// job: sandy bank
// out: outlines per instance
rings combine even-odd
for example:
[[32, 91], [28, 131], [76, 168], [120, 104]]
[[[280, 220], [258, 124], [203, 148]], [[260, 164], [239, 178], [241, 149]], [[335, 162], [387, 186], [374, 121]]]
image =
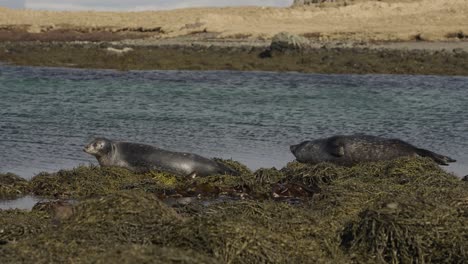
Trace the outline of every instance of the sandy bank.
[[[411, 74], [468, 75], [468, 18], [468, 0], [361, 1], [355, 0], [352, 5], [316, 5], [285, 8], [241, 7], [221, 8], [195, 8], [164, 11], [130, 12], [64, 12], [0, 9], [0, 61], [20, 65], [92, 68], [163, 70], [171, 69], [198, 70], [245, 70], [294, 71], [320, 73], [386, 73]], [[267, 52], [274, 35], [281, 32], [288, 32], [307, 41], [307, 49], [300, 51], [295, 50], [273, 54]], [[117, 55], [107, 50], [131, 48], [131, 52]]]
[[314, 6], [287, 8], [240, 7], [232, 8], [196, 8], [165, 11], [131, 12], [64, 12], [0, 9], [0, 24], [2, 28], [21, 27], [32, 33], [37, 33], [68, 28], [72, 28], [84, 31], [101, 31], [120, 32], [125, 31], [154, 32], [161, 38], [180, 36], [202, 31], [219, 33], [218, 38], [236, 37], [261, 38], [270, 38], [278, 32], [286, 31], [307, 36], [315, 36], [322, 40], [383, 41], [410, 40], [417, 38], [427, 40], [443, 40], [456, 39], [460, 32], [463, 39], [468, 31], [468, 20], [465, 16], [468, 12], [468, 2], [464, 0], [423, 0], [408, 2], [362, 2], [347, 6], [329, 7]]

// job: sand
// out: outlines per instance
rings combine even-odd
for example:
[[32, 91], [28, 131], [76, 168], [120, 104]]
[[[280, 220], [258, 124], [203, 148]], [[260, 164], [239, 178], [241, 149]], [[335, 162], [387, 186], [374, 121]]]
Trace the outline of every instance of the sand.
[[127, 12], [64, 12], [0, 9], [0, 27], [25, 27], [30, 33], [35, 33], [64, 28], [77, 28], [83, 30], [105, 30], [109, 31], [128, 30], [162, 32], [158, 38], [169, 38], [202, 31], [219, 33], [216, 38], [241, 38], [268, 39], [279, 32], [286, 31], [297, 34], [318, 36], [320, 40], [361, 41], [404, 41], [417, 39], [421, 40], [452, 40], [465, 39], [468, 32], [468, 0], [423, 0], [407, 2], [383, 2], [379, 1], [361, 2], [352, 5], [336, 7], [308, 6], [286, 8], [256, 7], [206, 8], [194, 8], [163, 11]]
[[[319, 73], [382, 74], [427, 74], [468, 76], [468, 0], [337, 0], [332, 3], [284, 8], [262, 7], [193, 8], [164, 11], [126, 12], [59, 12], [0, 8], [0, 62], [18, 65], [117, 69], [124, 70], [234, 70], [291, 71]], [[273, 36], [281, 32], [288, 32], [305, 41], [304, 49], [270, 53], [269, 49]], [[108, 49], [126, 49], [133, 50], [124, 54], [113, 55]]]

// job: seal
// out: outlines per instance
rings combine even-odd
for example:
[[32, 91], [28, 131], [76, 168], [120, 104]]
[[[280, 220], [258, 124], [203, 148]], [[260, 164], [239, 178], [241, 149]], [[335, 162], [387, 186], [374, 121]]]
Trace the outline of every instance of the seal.
[[405, 156], [414, 156], [429, 157], [437, 163], [441, 165], [449, 165], [448, 163], [457, 161], [449, 157], [441, 155], [425, 149], [418, 148], [400, 139], [391, 139], [368, 135], [338, 135], [327, 138], [325, 138], [309, 141], [305, 141], [299, 144], [290, 146], [291, 151], [299, 162], [304, 163], [316, 164], [322, 162], [328, 162], [345, 166], [350, 166], [358, 163], [385, 160], [389, 160]]
[[190, 177], [224, 174], [236, 175], [237, 174], [234, 170], [219, 162], [191, 153], [174, 152], [162, 149], [149, 145], [126, 142], [114, 141], [104, 138], [97, 138], [85, 146], [83, 150], [87, 153], [95, 156], [101, 167], [114, 166], [126, 168], [132, 171], [139, 172], [143, 172], [153, 170], [170, 173], [183, 176], [192, 176]]

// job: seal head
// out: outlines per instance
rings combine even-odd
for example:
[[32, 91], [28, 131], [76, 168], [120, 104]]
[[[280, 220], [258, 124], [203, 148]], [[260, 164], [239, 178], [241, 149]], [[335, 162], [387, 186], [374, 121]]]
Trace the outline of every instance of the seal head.
[[91, 142], [84, 147], [83, 151], [94, 156], [98, 158], [99, 157], [107, 155], [111, 152], [112, 148], [112, 144], [111, 141], [105, 138], [96, 138]]

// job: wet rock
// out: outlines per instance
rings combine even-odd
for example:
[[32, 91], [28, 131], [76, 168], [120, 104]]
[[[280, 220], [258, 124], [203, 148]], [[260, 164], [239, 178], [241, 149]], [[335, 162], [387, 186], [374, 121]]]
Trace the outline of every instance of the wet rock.
[[270, 50], [274, 51], [278, 51], [282, 52], [290, 50], [301, 50], [309, 46], [309, 40], [304, 37], [299, 36], [297, 35], [286, 32], [282, 32], [277, 34], [272, 38], [271, 46], [270, 44]]
[[133, 48], [126, 47], [121, 49], [111, 48], [113, 47], [108, 47], [106, 50], [106, 51], [108, 54], [121, 56], [134, 50], [133, 49]]

